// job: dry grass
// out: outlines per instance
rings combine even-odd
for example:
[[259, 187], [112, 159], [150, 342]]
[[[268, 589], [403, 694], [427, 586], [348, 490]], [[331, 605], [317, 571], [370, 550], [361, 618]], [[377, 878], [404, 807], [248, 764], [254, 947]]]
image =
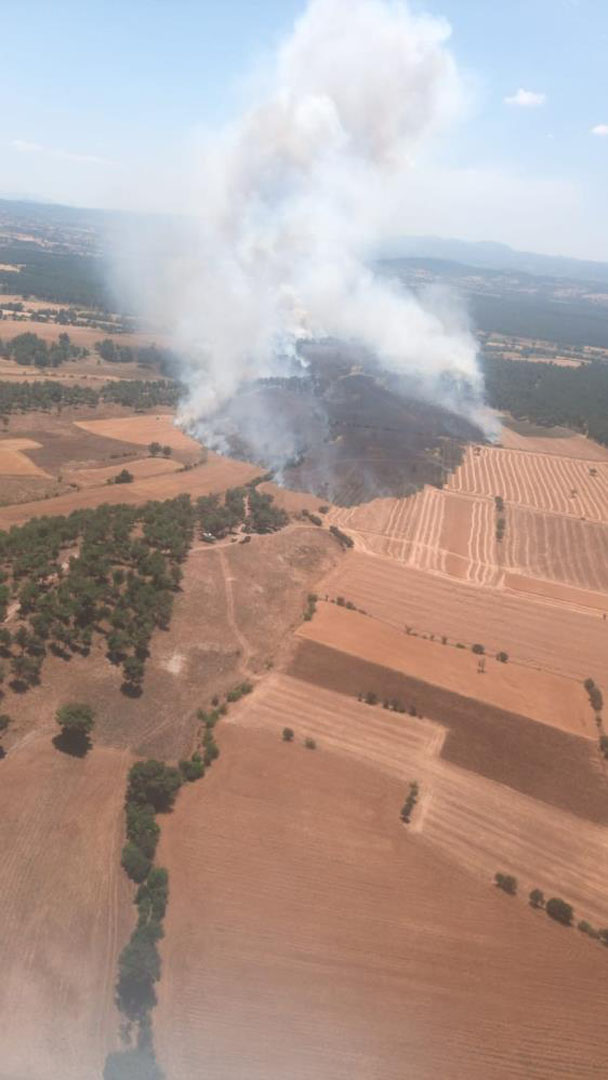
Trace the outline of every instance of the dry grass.
[[0, 475], [11, 476], [30, 476], [47, 477], [50, 475], [38, 466], [26, 455], [25, 450], [41, 449], [41, 444], [28, 439], [0, 439]]
[[79, 469], [64, 472], [64, 480], [85, 487], [92, 487], [105, 485], [108, 479], [113, 479], [125, 466], [136, 479], [144, 479], [174, 473], [182, 467], [180, 462], [160, 457], [156, 458], [151, 457], [137, 460], [128, 460], [124, 465], [116, 464], [112, 466], [88, 469]]
[[179, 451], [188, 451], [200, 454], [202, 450], [201, 444], [177, 428], [173, 422], [173, 414], [158, 414], [154, 415], [123, 416], [106, 419], [83, 421], [76, 421], [77, 425], [86, 431], [111, 439], [116, 439], [146, 446], [155, 441]]

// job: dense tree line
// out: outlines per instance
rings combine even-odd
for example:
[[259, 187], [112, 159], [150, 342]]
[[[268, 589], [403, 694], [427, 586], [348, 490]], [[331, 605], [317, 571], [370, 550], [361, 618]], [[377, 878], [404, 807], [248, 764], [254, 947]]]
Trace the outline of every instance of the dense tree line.
[[12, 360], [21, 366], [34, 366], [42, 368], [50, 367], [55, 368], [68, 361], [78, 359], [88, 355], [88, 350], [74, 345], [67, 332], [60, 333], [56, 342], [47, 343], [34, 332], [26, 331], [7, 340], [0, 339], [0, 357]]
[[95, 343], [94, 349], [104, 361], [110, 363], [135, 363], [141, 366], [157, 369], [167, 375], [177, 369], [177, 358], [170, 350], [153, 345], [139, 346], [128, 346], [123, 344], [119, 336], [113, 339], [107, 338]]
[[486, 355], [483, 359], [487, 401], [494, 408], [511, 413], [514, 417], [549, 426], [555, 425], [571, 427], [608, 446], [608, 365], [597, 360], [576, 368], [509, 360]]
[[68, 407], [95, 407], [101, 402], [123, 405], [138, 410], [163, 406], [174, 407], [179, 399], [181, 388], [170, 380], [119, 380], [106, 383], [99, 389], [76, 385], [67, 386], [52, 380], [41, 380], [37, 382], [16, 382], [0, 380], [0, 415], [8, 415], [13, 412], [46, 411]]

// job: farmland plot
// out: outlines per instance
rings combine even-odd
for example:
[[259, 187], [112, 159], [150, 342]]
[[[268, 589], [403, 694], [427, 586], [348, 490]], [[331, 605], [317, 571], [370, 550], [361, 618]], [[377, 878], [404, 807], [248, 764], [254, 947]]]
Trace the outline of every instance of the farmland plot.
[[467, 449], [464, 461], [450, 477], [448, 484], [449, 490], [487, 497], [501, 496], [507, 503], [515, 503], [535, 509], [608, 523], [608, 463], [600, 461], [590, 463], [576, 459], [483, 446], [474, 446]]

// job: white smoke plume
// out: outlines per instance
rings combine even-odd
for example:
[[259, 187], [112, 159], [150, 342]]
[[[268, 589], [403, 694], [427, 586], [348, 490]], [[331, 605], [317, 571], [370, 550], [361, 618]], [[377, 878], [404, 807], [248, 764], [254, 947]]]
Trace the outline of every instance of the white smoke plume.
[[399, 232], [398, 205], [407, 195], [407, 177], [429, 141], [461, 114], [464, 97], [461, 79], [446, 43], [451, 30], [445, 20], [414, 14], [405, 3], [382, 0], [311, 0], [287, 39], [277, 50], [262, 98], [234, 123], [208, 139], [201, 153], [195, 185], [195, 220], [187, 225], [188, 240], [170, 239], [168, 257], [151, 256], [128, 276], [144, 287], [148, 304], [168, 316], [177, 350], [188, 359], [189, 396], [181, 417], [187, 424], [210, 416], [250, 379], [293, 371], [298, 341], [330, 337], [363, 345], [390, 371], [414, 374], [434, 388], [446, 373], [479, 388], [475, 341], [459, 306], [440, 297], [420, 299], [372, 270], [372, 256], [385, 236]]

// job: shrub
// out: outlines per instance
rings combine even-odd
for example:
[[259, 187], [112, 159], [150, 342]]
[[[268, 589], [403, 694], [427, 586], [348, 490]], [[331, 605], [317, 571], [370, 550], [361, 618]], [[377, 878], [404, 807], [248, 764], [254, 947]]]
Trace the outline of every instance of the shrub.
[[417, 781], [412, 781], [409, 786], [409, 791], [405, 801], [402, 807], [400, 815], [402, 822], [409, 824], [413, 810], [416, 804], [419, 792], [419, 786]]
[[162, 928], [157, 923], [149, 923], [145, 926], [138, 927], [121, 953], [119, 959], [119, 975], [117, 985], [117, 1002], [121, 1011], [131, 1020], [142, 1020], [145, 1015], [156, 1003], [154, 984], [160, 978], [160, 959], [156, 943], [162, 935]]
[[595, 929], [589, 922], [585, 920], [578, 921], [577, 928], [578, 930], [594, 939], [600, 938], [601, 932]]
[[181, 778], [178, 770], [154, 759], [150, 759], [146, 761], [138, 762], [132, 766], [129, 772], [127, 792], [127, 803], [150, 804], [155, 811], [166, 811], [171, 808], [181, 785]]
[[529, 901], [530, 905], [534, 908], [540, 908], [544, 907], [545, 901], [544, 895], [540, 889], [536, 888], [529, 893]]
[[501, 651], [497, 653], [496, 658], [500, 662], [504, 663], [508, 662], [508, 655], [505, 651]]
[[304, 746], [308, 749], [315, 750], [317, 745], [315, 739], [310, 737], [307, 737], [304, 742]]
[[187, 782], [193, 782], [204, 776], [205, 768], [201, 755], [196, 751], [190, 759], [186, 759], [179, 762], [179, 769], [182, 776]]
[[485, 653], [485, 648], [482, 644], [476, 643], [472, 645], [471, 650], [474, 654], [481, 655]]
[[376, 705], [378, 702], [378, 695], [373, 691], [368, 691], [365, 696], [365, 700], [366, 704], [371, 705]]
[[114, 484], [122, 484], [129, 483], [133, 482], [134, 478], [132, 473], [131, 473], [125, 468], [118, 473], [114, 479]]
[[517, 891], [517, 880], [514, 876], [497, 872], [495, 875], [495, 884], [509, 895], [515, 895]]
[[562, 899], [553, 897], [546, 902], [545, 909], [548, 915], [553, 919], [566, 926], [571, 926], [574, 915], [574, 911], [571, 905]]
[[127, 837], [148, 859], [153, 860], [160, 832], [159, 827], [155, 820], [154, 809], [149, 803], [142, 805], [130, 802], [126, 807], [126, 829]]
[[608, 758], [608, 735], [602, 734], [599, 741], [600, 749], [604, 757]]
[[150, 455], [154, 457], [159, 455], [162, 450], [161, 443], [154, 441], [149, 444], [148, 448]]
[[4, 733], [8, 728], [11, 722], [11, 717], [7, 714], [0, 714], [0, 734]]
[[138, 908], [140, 925], [148, 923], [160, 923], [165, 916], [169, 893], [168, 874], [166, 868], [152, 867], [145, 883], [140, 885], [136, 895], [136, 903]]
[[143, 882], [149, 874], [152, 865], [151, 861], [135, 843], [129, 841], [123, 848], [121, 860], [121, 864], [130, 879], [137, 883]]
[[233, 688], [227, 693], [226, 697], [228, 702], [233, 703], [239, 700], [243, 695], [253, 692], [253, 684], [249, 681], [244, 681]]
[[292, 742], [295, 734], [293, 730], [289, 727], [284, 727], [282, 733], [282, 740], [285, 742]]

